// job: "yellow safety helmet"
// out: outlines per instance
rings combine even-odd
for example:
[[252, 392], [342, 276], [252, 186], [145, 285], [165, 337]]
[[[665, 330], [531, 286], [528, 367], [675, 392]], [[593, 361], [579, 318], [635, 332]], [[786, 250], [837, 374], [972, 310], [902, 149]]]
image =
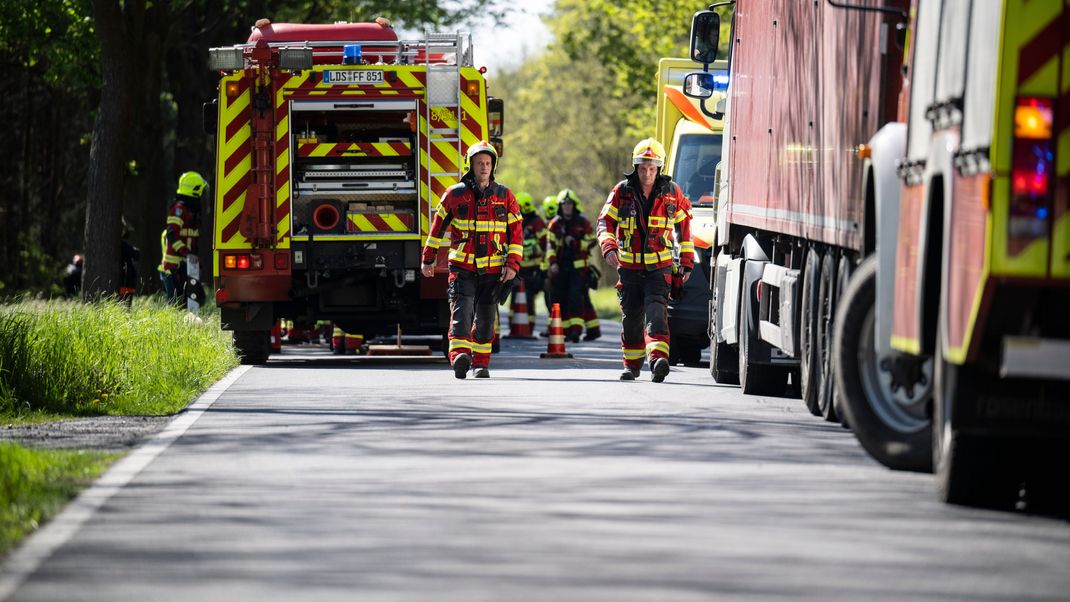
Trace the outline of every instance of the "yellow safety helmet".
[[547, 220], [551, 219], [557, 215], [559, 202], [557, 196], [546, 196], [543, 202], [543, 209]]
[[651, 162], [660, 167], [664, 164], [665, 150], [662, 144], [653, 138], [647, 138], [639, 142], [633, 150], [632, 155], [633, 164], [636, 165], [646, 162]]
[[515, 196], [522, 212], [526, 214], [535, 212], [535, 205], [532, 196], [526, 192], [518, 192]]
[[183, 195], [196, 198], [200, 198], [208, 185], [207, 181], [197, 172], [190, 171], [182, 174], [179, 179], [178, 183], [177, 194]]
[[471, 171], [471, 162], [473, 157], [480, 153], [486, 153], [490, 155], [492, 160], [492, 176], [498, 160], [498, 154], [494, 146], [485, 140], [482, 140], [468, 147], [466, 157], [467, 167], [467, 171]]
[[581, 205], [578, 197], [570, 188], [565, 188], [558, 193], [557, 198], [559, 204], [563, 202], [568, 201], [572, 202], [577, 209]]

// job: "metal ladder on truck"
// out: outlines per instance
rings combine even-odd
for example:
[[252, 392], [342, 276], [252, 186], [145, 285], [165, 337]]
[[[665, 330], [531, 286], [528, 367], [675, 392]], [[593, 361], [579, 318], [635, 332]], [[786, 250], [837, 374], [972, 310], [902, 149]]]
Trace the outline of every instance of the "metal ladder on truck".
[[[472, 60], [471, 34], [459, 33], [429, 33], [425, 35], [424, 64], [426, 75], [424, 120], [427, 125], [427, 134], [424, 139], [424, 152], [427, 159], [426, 182], [428, 193], [428, 222], [432, 219], [435, 208], [430, 202], [433, 195], [432, 182], [434, 177], [453, 177], [459, 181], [463, 173], [460, 96], [462, 67], [471, 66]], [[431, 149], [433, 142], [449, 142], [457, 149], [454, 158], [456, 171], [432, 171]], [[432, 128], [432, 114], [437, 110], [454, 114], [455, 127]], [[455, 58], [451, 63], [431, 63], [431, 53], [453, 54]]]

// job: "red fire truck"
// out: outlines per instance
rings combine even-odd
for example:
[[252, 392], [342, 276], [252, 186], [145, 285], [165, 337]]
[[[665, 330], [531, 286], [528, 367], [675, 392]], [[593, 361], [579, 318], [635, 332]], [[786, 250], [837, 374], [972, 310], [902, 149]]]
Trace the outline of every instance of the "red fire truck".
[[269, 355], [269, 329], [278, 318], [307, 322], [330, 320], [346, 331], [370, 337], [380, 334], [444, 335], [448, 321], [445, 266], [433, 279], [419, 277], [420, 251], [442, 192], [460, 180], [467, 146], [488, 138], [501, 148], [502, 102], [487, 97], [484, 70], [473, 67], [471, 39], [467, 34], [431, 34], [427, 39], [400, 41], [388, 22], [380, 18], [376, 23], [342, 23], [327, 25], [275, 24], [260, 20], [246, 43], [210, 50], [210, 66], [222, 74], [213, 111], [217, 153], [213, 241], [216, 293], [224, 328], [232, 330], [244, 363], [263, 363]]

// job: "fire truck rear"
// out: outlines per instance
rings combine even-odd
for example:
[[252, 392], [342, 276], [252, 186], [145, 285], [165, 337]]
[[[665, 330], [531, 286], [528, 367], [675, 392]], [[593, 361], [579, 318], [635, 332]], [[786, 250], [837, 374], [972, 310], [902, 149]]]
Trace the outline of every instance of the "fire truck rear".
[[488, 131], [488, 105], [494, 106], [494, 125], [501, 125], [501, 102], [487, 98], [483, 69], [473, 68], [470, 36], [463, 34], [432, 34], [423, 40], [400, 41], [385, 19], [376, 23], [313, 25], [258, 23], [247, 43], [210, 50], [210, 66], [222, 73], [217, 98], [205, 119], [214, 120], [217, 146], [213, 241], [216, 293], [224, 328], [231, 330], [244, 363], [265, 363], [269, 354], [269, 332], [276, 319], [330, 320], [343, 329], [370, 337], [403, 329], [407, 335], [443, 335], [449, 320], [444, 263], [434, 278], [419, 278], [420, 252], [433, 212], [445, 190], [460, 180], [465, 149], [481, 139], [491, 138], [500, 148], [500, 130]]

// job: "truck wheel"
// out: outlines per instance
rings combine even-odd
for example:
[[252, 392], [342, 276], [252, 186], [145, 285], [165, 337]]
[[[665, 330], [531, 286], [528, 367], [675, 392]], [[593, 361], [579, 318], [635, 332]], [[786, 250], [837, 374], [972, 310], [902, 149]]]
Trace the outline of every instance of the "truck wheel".
[[820, 364], [816, 348], [816, 318], [818, 314], [818, 283], [821, 272], [821, 256], [815, 249], [811, 248], [807, 254], [800, 301], [801, 301], [799, 328], [800, 362], [799, 383], [800, 395], [808, 410], [815, 416], [821, 416], [821, 411], [818, 402], [821, 378]]
[[938, 333], [937, 342], [934, 406], [933, 411], [932, 460], [937, 479], [938, 498], [947, 503], [997, 509], [1013, 509], [1017, 501], [1021, 479], [1017, 471], [1020, 454], [1013, 440], [964, 434], [958, 427], [955, 415], [957, 410], [975, 402], [979, 389], [987, 379], [980, 369], [951, 364], [943, 358], [941, 337]]
[[931, 421], [927, 415], [931, 397], [931, 381], [924, 369], [916, 369], [916, 382], [908, 388], [894, 385], [894, 375], [889, 375], [889, 364], [893, 359], [877, 357], [875, 341], [876, 256], [871, 256], [860, 265], [843, 295], [840, 309], [836, 317], [831, 360], [836, 385], [835, 393], [852, 429], [863, 448], [880, 463], [892, 469], [932, 472]]
[[271, 344], [270, 331], [233, 331], [233, 344], [238, 351], [242, 365], [262, 365], [266, 363], [270, 354]]
[[820, 415], [829, 421], [837, 421], [832, 400], [834, 385], [831, 368], [832, 331], [836, 306], [836, 271], [837, 263], [835, 255], [830, 251], [823, 257], [818, 287], [818, 307], [816, 331], [816, 343], [818, 366], [820, 372], [818, 393], [816, 401]]
[[[838, 301], [843, 298], [843, 294], [846, 290], [853, 272], [853, 266], [851, 261], [847, 257], [842, 257], [839, 263], [835, 291], [835, 297]], [[847, 428], [847, 423], [838, 397], [835, 394], [833, 386], [832, 399], [832, 418], [827, 417], [825, 418], [840, 423]], [[833, 323], [832, 331], [835, 327]]]
[[750, 291], [750, 287], [746, 287], [743, 309], [740, 316], [741, 322], [739, 333], [739, 378], [741, 387], [744, 394], [762, 395], [783, 395], [787, 385], [788, 369], [760, 364], [752, 364], [750, 360], [752, 345], [759, 344], [756, 331], [758, 325], [753, 323], [756, 313], [752, 311], [752, 295]]

